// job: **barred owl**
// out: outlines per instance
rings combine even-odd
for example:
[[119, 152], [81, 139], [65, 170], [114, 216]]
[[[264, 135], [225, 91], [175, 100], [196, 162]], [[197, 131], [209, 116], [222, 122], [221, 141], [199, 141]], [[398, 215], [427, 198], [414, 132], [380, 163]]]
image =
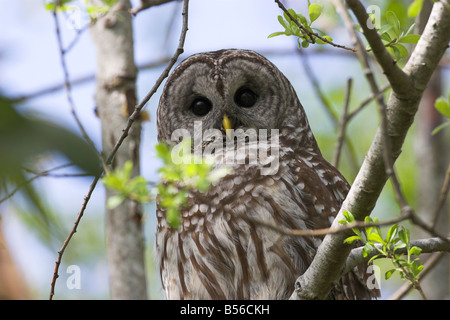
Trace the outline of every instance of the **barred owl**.
[[[168, 79], [161, 97], [157, 113], [158, 140], [174, 144], [173, 133], [179, 130], [195, 140], [201, 139], [200, 149], [214, 154], [216, 166], [229, 166], [230, 172], [212, 185], [206, 192], [192, 190], [188, 197], [188, 205], [182, 208], [181, 227], [173, 230], [166, 222], [164, 210], [157, 206], [156, 254], [163, 287], [167, 299], [288, 299], [293, 292], [295, 281], [309, 266], [321, 241], [318, 237], [296, 237], [286, 236], [258, 222], [294, 229], [312, 229], [328, 227], [350, 188], [342, 174], [323, 158], [311, 130], [304, 110], [287, 78], [270, 62], [258, 53], [247, 50], [230, 49], [196, 54], [181, 62]], [[330, 294], [329, 299], [356, 299], [371, 298], [372, 292], [365, 287], [361, 274], [355, 271], [344, 276]], [[240, 144], [228, 134], [230, 128], [245, 134]], [[255, 140], [249, 132], [251, 128], [257, 133]], [[207, 132], [214, 132], [212, 139]], [[261, 129], [267, 130], [261, 137]]]

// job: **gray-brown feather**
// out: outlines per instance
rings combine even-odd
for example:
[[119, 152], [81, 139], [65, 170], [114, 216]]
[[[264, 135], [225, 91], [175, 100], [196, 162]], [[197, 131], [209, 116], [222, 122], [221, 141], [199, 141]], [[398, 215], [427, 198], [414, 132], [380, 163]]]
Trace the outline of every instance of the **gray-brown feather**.
[[[212, 101], [213, 109], [201, 119], [203, 130], [220, 127], [220, 118], [226, 113], [238, 119], [242, 127], [260, 129], [279, 129], [279, 166], [271, 175], [262, 175], [260, 162], [243, 164], [237, 163], [227, 164], [233, 171], [215, 183], [207, 192], [191, 191], [188, 200], [188, 206], [182, 210], [182, 224], [178, 230], [171, 229], [166, 222], [164, 211], [158, 207], [157, 214], [156, 253], [159, 264], [163, 287], [168, 299], [286, 299], [292, 294], [296, 278], [304, 272], [311, 262], [321, 242], [321, 238], [284, 236], [273, 230], [259, 225], [254, 221], [260, 221], [294, 229], [314, 229], [328, 227], [339, 209], [349, 189], [349, 185], [341, 174], [323, 158], [311, 131], [304, 111], [290, 83], [275, 66], [259, 54], [246, 50], [223, 50], [216, 52], [197, 54], [184, 61], [174, 70], [165, 87], [158, 111], [158, 139], [169, 143], [174, 129], [184, 128], [194, 135], [193, 122], [200, 120], [188, 109], [193, 98], [201, 94]], [[360, 271], [343, 277], [329, 297], [341, 299], [369, 298], [374, 294], [364, 287]], [[239, 109], [230, 100], [236, 90], [244, 85], [259, 93], [259, 101], [252, 110]], [[258, 144], [260, 141], [252, 141], [235, 149], [222, 149], [215, 154], [217, 166], [222, 166], [224, 158], [245, 153], [250, 144]]]

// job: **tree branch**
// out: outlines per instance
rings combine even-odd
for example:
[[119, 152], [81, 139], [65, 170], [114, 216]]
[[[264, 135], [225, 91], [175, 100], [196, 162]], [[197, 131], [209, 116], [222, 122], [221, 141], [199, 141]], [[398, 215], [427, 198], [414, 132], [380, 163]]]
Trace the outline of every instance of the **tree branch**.
[[447, 168], [445, 179], [443, 185], [441, 189], [440, 194], [438, 201], [438, 203], [432, 216], [433, 216], [432, 227], [435, 228], [437, 224], [439, 216], [439, 214], [444, 205], [449, 193], [450, 189], [450, 162]]
[[[410, 80], [402, 69], [399, 68], [395, 60], [387, 50], [380, 37], [376, 29], [368, 26], [367, 22], [370, 18], [364, 7], [359, 0], [347, 0], [346, 2], [355, 15], [363, 31], [364, 35], [369, 43], [374, 54], [385, 75], [386, 75], [394, 91], [408, 95], [410, 84]], [[361, 52], [360, 48], [357, 52]]]
[[[430, 78], [433, 71], [437, 66], [447, 47], [450, 40], [450, 0], [446, 0], [435, 3], [427, 25], [422, 36], [403, 71], [394, 64], [392, 58], [385, 56], [385, 49], [378, 46], [381, 40], [375, 30], [370, 30], [365, 26], [365, 33], [377, 59], [385, 72], [393, 89], [387, 104], [387, 132], [391, 141], [391, 148], [390, 152], [394, 161], [399, 155], [408, 130], [412, 123], [422, 94]], [[291, 298], [296, 299], [324, 299], [341, 275], [348, 255], [352, 248], [343, 242], [345, 238], [349, 236], [349, 231], [339, 233], [329, 234], [325, 237], [307, 271], [297, 279], [296, 289]], [[343, 211], [349, 211], [360, 221], [371, 213], [388, 177], [386, 173], [383, 157], [384, 140], [381, 128], [379, 128], [358, 174], [345, 201], [331, 227], [340, 228], [339, 220], [344, 220]], [[355, 14], [363, 26], [367, 20], [367, 14], [359, 1], [348, 1], [350, 6], [356, 8]]]
[[[422, 253], [445, 252], [450, 252], [450, 238], [447, 238], [447, 241], [443, 240], [439, 238], [427, 238], [429, 239], [411, 240], [411, 247], [415, 246], [422, 249]], [[363, 256], [363, 247], [357, 247], [359, 248], [352, 249], [346, 261], [343, 271], [345, 273], [351, 270], [356, 266], [363, 263], [367, 263], [372, 257], [380, 253], [377, 249], [373, 248], [371, 252], [370, 251], [366, 257]], [[403, 254], [407, 254], [407, 248], [396, 249], [396, 253]], [[376, 247], [382, 249], [382, 244], [376, 244]]]
[[107, 169], [102, 156], [95, 147], [94, 142], [90, 138], [81, 121], [76, 110], [74, 100], [73, 102], [71, 87], [68, 70], [66, 62], [65, 55], [67, 51], [63, 47], [62, 38], [59, 24], [57, 14], [57, 7], [56, 4], [52, 13], [55, 26], [55, 31], [57, 39], [57, 42], [60, 53], [61, 66], [63, 71], [64, 77], [64, 85], [66, 96], [66, 98], [70, 108], [70, 111], [75, 121], [81, 132], [83, 137], [92, 148], [96, 154], [100, 162], [105, 170]]
[[353, 78], [349, 78], [347, 82], [346, 92], [345, 96], [344, 107], [343, 112], [340, 119], [338, 129], [338, 139], [333, 160], [333, 165], [337, 168], [339, 167], [339, 163], [341, 152], [344, 142], [346, 138], [346, 131], [349, 118], [348, 115], [348, 111], [350, 100], [352, 86], [353, 82]]
[[58, 271], [59, 271], [59, 267], [61, 263], [63, 255], [71, 239], [76, 232], [79, 224], [83, 216], [88, 203], [97, 184], [100, 178], [100, 175], [97, 175], [91, 184], [88, 192], [84, 198], [84, 200], [80, 209], [77, 216], [72, 229], [58, 252], [57, 258], [55, 262], [54, 274], [51, 283], [51, 287], [49, 296], [49, 300], [53, 300], [52, 299], [55, 293], [55, 289], [56, 281], [59, 276]]
[[345, 46], [334, 43], [326, 38], [322, 37], [317, 33], [313, 32], [310, 30], [306, 28], [294, 18], [279, 0], [275, 0], [275, 1], [279, 7], [290, 19], [292, 21], [305, 33], [309, 36], [309, 37], [314, 43], [314, 39], [317, 38], [335, 47], [355, 52], [356, 50], [352, 48], [349, 48]]
[[[424, 267], [420, 274], [420, 280], [422, 281], [426, 276], [437, 264], [448, 252], [438, 252], [440, 253], [435, 253], [424, 263]], [[413, 288], [413, 284], [409, 282], [405, 282], [393, 295], [388, 298], [388, 300], [399, 300], [405, 295], [409, 292], [409, 290]]]

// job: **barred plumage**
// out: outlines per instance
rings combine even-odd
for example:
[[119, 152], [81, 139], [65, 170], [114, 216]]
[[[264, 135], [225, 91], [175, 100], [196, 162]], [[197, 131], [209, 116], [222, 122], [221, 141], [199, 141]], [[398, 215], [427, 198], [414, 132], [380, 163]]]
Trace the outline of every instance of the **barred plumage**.
[[[215, 148], [216, 166], [228, 165], [232, 169], [231, 173], [214, 183], [207, 192], [192, 191], [189, 195], [187, 208], [183, 210], [181, 227], [176, 231], [167, 225], [163, 211], [158, 207], [157, 218], [156, 250], [164, 290], [168, 299], [286, 299], [292, 294], [296, 278], [304, 272], [311, 262], [320, 243], [321, 238], [284, 236], [272, 229], [259, 225], [258, 221], [293, 229], [314, 229], [328, 227], [350, 188], [345, 178], [323, 158], [311, 131], [304, 111], [290, 83], [274, 65], [256, 52], [245, 50], [223, 50], [215, 52], [197, 54], [185, 60], [176, 68], [166, 84], [158, 110], [158, 139], [170, 143], [173, 130], [184, 128], [192, 137], [196, 137], [194, 121], [202, 121], [202, 135], [209, 129], [221, 129], [224, 113], [232, 118], [235, 128], [280, 129], [276, 141], [246, 139], [244, 144], [234, 144], [234, 148]], [[375, 294], [366, 288], [358, 271], [345, 276], [330, 294], [330, 298], [349, 299], [371, 298]], [[250, 150], [263, 150], [277, 157], [277, 166], [272, 168], [260, 152], [252, 159]], [[235, 97], [241, 90], [247, 90], [244, 97]], [[203, 151], [214, 141], [203, 143]], [[199, 110], [191, 109], [194, 102]], [[246, 160], [235, 161], [240, 156]]]

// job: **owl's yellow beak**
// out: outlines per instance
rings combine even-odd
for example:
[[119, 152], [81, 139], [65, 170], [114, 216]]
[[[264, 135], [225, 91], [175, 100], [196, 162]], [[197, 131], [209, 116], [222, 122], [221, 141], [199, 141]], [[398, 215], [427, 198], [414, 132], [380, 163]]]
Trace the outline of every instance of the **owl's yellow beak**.
[[226, 134], [228, 138], [231, 138], [231, 134], [230, 130], [233, 129], [232, 123], [228, 116], [225, 113], [223, 117], [222, 125], [225, 130]]

